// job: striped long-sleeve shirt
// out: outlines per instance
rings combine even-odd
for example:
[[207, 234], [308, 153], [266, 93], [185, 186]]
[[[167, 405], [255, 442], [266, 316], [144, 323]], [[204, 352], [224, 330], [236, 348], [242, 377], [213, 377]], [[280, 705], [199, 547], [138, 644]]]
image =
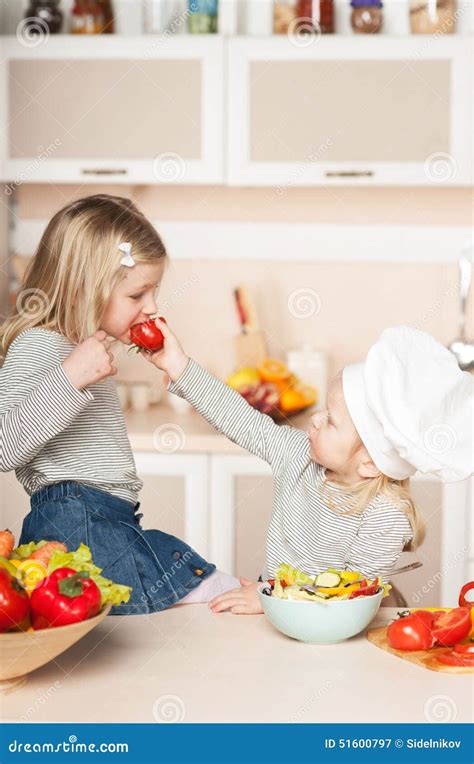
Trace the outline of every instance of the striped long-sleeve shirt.
[[15, 470], [18, 479], [29, 495], [45, 485], [67, 480], [77, 481], [108, 492], [135, 504], [142, 483], [138, 478], [124, 419], [114, 381], [108, 378], [81, 390], [74, 387], [63, 370], [62, 363], [75, 346], [59, 333], [39, 328], [23, 331], [10, 346], [0, 373], [0, 472]]
[[268, 462], [272, 469], [274, 480], [274, 499], [272, 516], [267, 535], [265, 566], [261, 574], [265, 578], [271, 577], [281, 563], [287, 563], [311, 574], [316, 574], [329, 567], [361, 571], [366, 576], [380, 575], [387, 580], [405, 545], [412, 537], [412, 529], [406, 514], [385, 496], [379, 495], [360, 513], [342, 515], [329, 507], [322, 491], [323, 482], [338, 510], [344, 510], [348, 498], [339, 487], [325, 480], [324, 468], [311, 459], [308, 433], [292, 427], [276, 425], [270, 417], [257, 411], [248, 404], [242, 396], [209, 373], [191, 358], [178, 380], [169, 384], [168, 389], [179, 396], [187, 399], [214, 427], [240, 446]]

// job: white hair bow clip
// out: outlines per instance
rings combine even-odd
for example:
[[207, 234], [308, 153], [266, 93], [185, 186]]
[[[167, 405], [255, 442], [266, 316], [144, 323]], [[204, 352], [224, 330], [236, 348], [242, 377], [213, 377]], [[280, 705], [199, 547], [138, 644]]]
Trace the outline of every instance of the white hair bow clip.
[[131, 243], [127, 242], [123, 242], [118, 247], [120, 251], [125, 253], [120, 262], [122, 266], [123, 265], [127, 267], [132, 267], [136, 264], [133, 258], [131, 253], [132, 247]]

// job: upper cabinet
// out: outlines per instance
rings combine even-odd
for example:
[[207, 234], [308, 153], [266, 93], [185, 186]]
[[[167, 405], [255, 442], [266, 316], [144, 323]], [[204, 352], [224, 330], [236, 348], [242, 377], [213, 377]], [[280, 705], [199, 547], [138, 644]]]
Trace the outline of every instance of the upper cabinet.
[[300, 186], [331, 185], [469, 185], [472, 170], [470, 50], [471, 38], [453, 35], [397, 37], [379, 35], [303, 37], [222, 38], [216, 35], [149, 36], [133, 37], [55, 35], [32, 47], [12, 37], [0, 37], [0, 179], [9, 182], [101, 182], [153, 184], [161, 183]]
[[441, 38], [417, 36], [402, 38], [369, 35], [350, 37], [323, 36], [318, 39], [308, 37], [290, 40], [285, 36], [262, 39], [234, 39], [229, 42], [227, 92], [228, 108], [228, 181], [233, 185], [262, 185], [301, 186], [343, 184], [385, 185], [468, 184], [470, 177], [471, 101], [469, 39], [453, 36]]
[[29, 48], [12, 38], [2, 39], [3, 81], [0, 86], [4, 119], [1, 129], [4, 180], [21, 178], [27, 182], [58, 181], [149, 183], [178, 182], [182, 183], [223, 182], [224, 58], [222, 38], [194, 36], [169, 38], [157, 37], [123, 38], [105, 36], [98, 39], [62, 35], [50, 37], [37, 47]]

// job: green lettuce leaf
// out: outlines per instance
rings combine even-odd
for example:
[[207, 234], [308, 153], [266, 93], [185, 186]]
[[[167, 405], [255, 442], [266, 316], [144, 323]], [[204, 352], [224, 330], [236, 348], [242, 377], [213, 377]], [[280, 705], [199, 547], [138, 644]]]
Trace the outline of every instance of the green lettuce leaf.
[[13, 549], [11, 554], [10, 559], [22, 560], [27, 559], [38, 549], [48, 543], [46, 540], [42, 540], [38, 542], [30, 542], [17, 547]]

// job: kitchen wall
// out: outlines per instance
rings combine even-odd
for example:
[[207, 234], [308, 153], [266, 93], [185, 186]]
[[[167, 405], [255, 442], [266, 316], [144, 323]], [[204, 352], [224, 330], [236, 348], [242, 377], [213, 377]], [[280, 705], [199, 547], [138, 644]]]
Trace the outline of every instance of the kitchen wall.
[[[133, 197], [151, 219], [168, 224], [206, 223], [210, 227], [228, 223], [230, 232], [238, 224], [276, 224], [265, 227], [266, 239], [257, 241], [241, 258], [209, 258], [203, 244], [196, 240], [188, 256], [172, 257], [160, 292], [160, 307], [192, 356], [222, 377], [234, 369], [235, 359], [232, 342], [238, 330], [231, 289], [243, 283], [249, 286], [256, 302], [270, 354], [284, 358], [285, 351], [308, 341], [329, 354], [331, 372], [350, 362], [361, 359], [383, 328], [398, 323], [410, 323], [433, 333], [444, 344], [456, 336], [458, 316], [456, 256], [459, 244], [458, 228], [472, 226], [472, 197], [469, 189], [411, 188], [287, 188], [282, 195], [273, 188], [174, 187], [78, 186], [24, 185], [17, 190], [19, 222], [45, 221], [71, 199], [101, 191]], [[282, 221], [300, 231], [302, 225], [333, 225], [338, 232], [345, 226], [357, 226], [362, 235], [353, 237], [349, 261], [333, 260], [329, 240], [327, 260], [320, 252], [314, 261], [298, 261], [298, 249], [289, 252], [286, 260], [271, 261], [271, 249], [276, 246], [277, 227]], [[452, 262], [431, 262], [425, 250], [407, 259], [400, 250], [400, 262], [385, 260], [382, 246], [379, 261], [364, 259], [371, 230], [387, 226], [387, 243], [395, 225], [419, 230], [429, 239], [432, 225], [453, 232]], [[308, 318], [297, 317], [288, 307], [288, 299], [297, 290], [317, 294], [321, 307]], [[120, 353], [119, 368], [122, 379], [156, 379], [155, 371], [149, 365]], [[470, 317], [472, 327], [473, 301], [471, 294]]]

